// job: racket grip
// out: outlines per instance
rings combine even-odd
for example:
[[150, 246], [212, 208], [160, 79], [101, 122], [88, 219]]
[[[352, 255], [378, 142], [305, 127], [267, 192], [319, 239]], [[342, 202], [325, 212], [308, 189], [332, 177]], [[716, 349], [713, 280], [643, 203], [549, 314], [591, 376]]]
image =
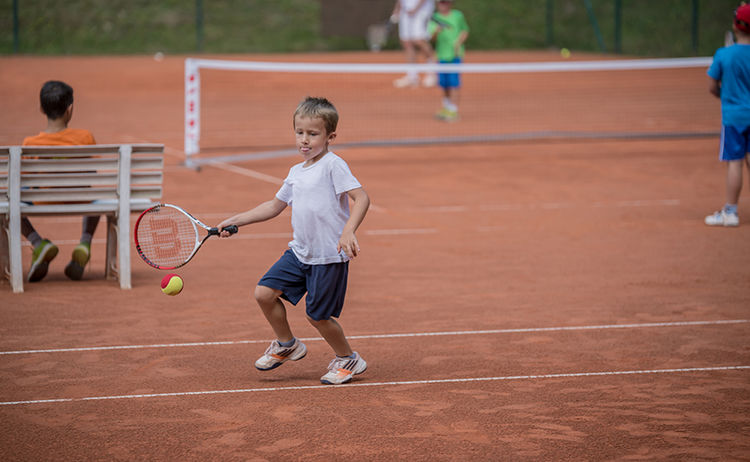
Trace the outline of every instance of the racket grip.
[[236, 234], [238, 231], [238, 226], [236, 225], [232, 225], [222, 228], [222, 231], [226, 231], [230, 233], [231, 234]]

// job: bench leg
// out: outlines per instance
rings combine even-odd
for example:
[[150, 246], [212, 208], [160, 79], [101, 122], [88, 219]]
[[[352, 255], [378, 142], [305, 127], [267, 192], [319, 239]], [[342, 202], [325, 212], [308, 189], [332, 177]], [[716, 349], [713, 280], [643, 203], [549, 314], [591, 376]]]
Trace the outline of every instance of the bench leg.
[[121, 289], [131, 289], [131, 284], [130, 249], [131, 248], [130, 227], [130, 217], [129, 213], [121, 213], [117, 219], [118, 236], [117, 243], [118, 265], [120, 285]]
[[24, 292], [23, 285], [23, 271], [21, 247], [22, 241], [20, 227], [20, 220], [12, 220], [10, 215], [1, 215], [0, 222], [1, 227], [0, 232], [0, 246], [3, 248], [0, 251], [0, 263], [5, 274], [9, 277], [12, 290], [15, 294]]
[[118, 279], [117, 253], [117, 223], [114, 216], [107, 215], [106, 238], [106, 250], [105, 273], [105, 278], [109, 280]]
[[11, 275], [10, 268], [10, 259], [9, 257], [10, 253], [9, 240], [8, 215], [0, 215], [0, 271], [2, 271], [2, 276], [6, 277], [10, 280]]

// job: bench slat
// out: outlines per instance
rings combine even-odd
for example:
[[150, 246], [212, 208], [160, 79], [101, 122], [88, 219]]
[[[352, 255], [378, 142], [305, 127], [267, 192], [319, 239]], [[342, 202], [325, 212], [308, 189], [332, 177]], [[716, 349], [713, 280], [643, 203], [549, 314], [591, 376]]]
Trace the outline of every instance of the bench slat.
[[[22, 158], [21, 167], [23, 173], [48, 172], [64, 172], [94, 170], [117, 170], [119, 163], [117, 158], [72, 158], [58, 159], [51, 158], [47, 159], [34, 159]], [[133, 169], [161, 169], [163, 166], [163, 157], [144, 157], [131, 159], [131, 165]]]
[[[23, 176], [21, 182], [21, 187], [63, 187], [102, 186], [106, 185], [116, 189], [118, 178], [118, 174], [114, 172], [100, 173], [78, 173], [52, 174], [48, 173]], [[133, 172], [131, 176], [131, 185], [161, 184], [163, 181], [163, 175], [159, 172]], [[0, 176], [0, 187], [2, 184], [3, 178]]]
[[[96, 154], [119, 153], [120, 145], [85, 145], [83, 146], [21, 146], [22, 154], [33, 154], [37, 155], [50, 153], [58, 155], [63, 154]], [[163, 146], [152, 144], [131, 144], [133, 154], [134, 153], [150, 152], [155, 153], [163, 153]], [[9, 153], [10, 147], [1, 147], [0, 153]]]
[[[31, 207], [27, 206], [21, 206], [21, 210], [22, 214], [27, 216], [50, 215], [79, 215], [84, 214], [101, 215], [113, 215], [116, 213], [118, 206], [114, 201], [109, 203], [91, 204], [54, 204], [36, 205]], [[130, 207], [130, 211], [139, 213], [159, 203], [140, 199], [138, 200], [131, 200]]]
[[[23, 190], [21, 192], [21, 201], [28, 202], [62, 202], [85, 201], [104, 200], [109, 199], [116, 200], [118, 196], [115, 188], [103, 188], [93, 187], [91, 188], [46, 188]], [[136, 198], [161, 198], [161, 187], [149, 186], [139, 186], [137, 187], [131, 187], [131, 197]]]

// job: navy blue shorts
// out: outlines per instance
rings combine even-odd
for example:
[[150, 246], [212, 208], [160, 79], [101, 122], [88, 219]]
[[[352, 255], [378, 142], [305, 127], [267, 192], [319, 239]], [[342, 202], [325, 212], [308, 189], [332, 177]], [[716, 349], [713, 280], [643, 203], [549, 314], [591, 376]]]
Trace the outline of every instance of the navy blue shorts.
[[722, 125], [720, 144], [720, 161], [732, 161], [744, 159], [748, 152], [750, 152], [750, 126], [741, 127], [737, 127], [729, 125]]
[[266, 287], [282, 291], [281, 297], [295, 306], [307, 292], [305, 300], [307, 316], [317, 321], [339, 316], [342, 310], [346, 293], [348, 274], [348, 262], [340, 262], [322, 265], [308, 265], [300, 262], [292, 250], [288, 248], [281, 257], [266, 273], [257, 284]]

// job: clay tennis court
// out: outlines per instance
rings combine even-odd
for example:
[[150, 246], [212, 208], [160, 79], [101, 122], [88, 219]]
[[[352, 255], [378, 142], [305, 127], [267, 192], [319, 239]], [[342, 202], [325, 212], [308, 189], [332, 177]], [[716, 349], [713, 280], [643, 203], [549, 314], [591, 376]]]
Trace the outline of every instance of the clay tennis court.
[[[333, 354], [304, 319], [304, 304], [289, 310], [290, 325], [310, 349], [305, 359], [262, 374], [252, 366], [273, 336], [250, 294], [260, 276], [279, 257], [291, 235], [288, 210], [276, 220], [244, 228], [235, 238], [209, 241], [191, 263], [177, 272], [186, 280], [183, 294], [169, 298], [158, 290], [163, 273], [144, 265], [133, 251], [133, 290], [121, 291], [116, 282], [103, 280], [104, 237], [100, 229], [94, 239], [92, 262], [82, 282], [68, 282], [62, 271], [81, 230], [78, 217], [37, 218], [33, 223], [62, 249], [45, 280], [13, 295], [7, 281], [0, 284], [0, 456], [1, 460], [750, 460], [750, 221], [735, 229], [707, 228], [702, 218], [723, 203], [724, 173], [717, 159], [718, 137], [700, 138], [521, 140], [515, 142], [337, 149], [367, 190], [374, 204], [358, 233], [363, 253], [350, 266], [349, 290], [341, 321], [354, 349], [368, 361], [368, 370], [348, 386], [322, 386], [319, 381]], [[5, 57], [0, 60], [0, 145], [16, 144], [45, 126], [37, 107], [39, 86], [50, 78], [68, 81], [77, 91], [73, 127], [90, 129], [100, 143], [157, 142], [167, 145], [164, 201], [179, 204], [209, 224], [271, 198], [297, 157], [284, 156], [205, 166], [198, 172], [183, 167], [183, 57], [57, 58]], [[701, 119], [673, 114], [680, 127], [720, 127], [719, 103], [705, 91], [705, 68], [661, 77], [697, 91], [679, 101], [700, 107]], [[243, 115], [213, 107], [206, 123], [269, 131], [252, 110]], [[371, 54], [275, 57], [269, 59], [368, 60]], [[425, 93], [427, 116], [417, 130], [451, 130], [429, 118], [435, 93]], [[496, 54], [481, 57], [508, 61], [554, 59], [546, 55]], [[342, 125], [357, 95], [346, 96], [341, 85]], [[582, 111], [568, 114], [579, 126], [595, 123]], [[740, 205], [740, 216], [750, 217], [747, 182]], [[498, 123], [468, 114], [460, 123]], [[519, 74], [509, 80], [522, 87], [532, 76]], [[398, 62], [400, 54], [380, 54], [379, 59]], [[288, 138], [271, 142], [292, 148], [291, 129]], [[25, 246], [23, 268], [28, 269], [31, 248]], [[637, 110], [663, 111], [659, 103]]]

